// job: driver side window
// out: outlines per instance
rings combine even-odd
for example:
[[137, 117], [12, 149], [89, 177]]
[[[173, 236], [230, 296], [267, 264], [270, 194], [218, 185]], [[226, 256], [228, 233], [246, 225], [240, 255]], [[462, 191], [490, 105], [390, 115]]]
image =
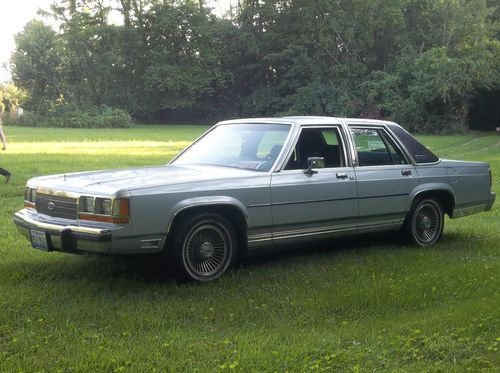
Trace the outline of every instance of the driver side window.
[[285, 170], [307, 169], [308, 165], [307, 160], [310, 157], [322, 157], [325, 161], [325, 168], [343, 167], [345, 163], [343, 147], [341, 137], [338, 128], [334, 127], [326, 127], [322, 128], [303, 128], [292, 154], [285, 167]]

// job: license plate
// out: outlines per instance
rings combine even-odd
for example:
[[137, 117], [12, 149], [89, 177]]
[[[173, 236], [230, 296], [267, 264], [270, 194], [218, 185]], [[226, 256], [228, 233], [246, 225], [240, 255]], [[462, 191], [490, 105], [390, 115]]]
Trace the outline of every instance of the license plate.
[[30, 230], [32, 247], [36, 248], [41, 250], [48, 251], [48, 246], [46, 233], [42, 231], [32, 229]]

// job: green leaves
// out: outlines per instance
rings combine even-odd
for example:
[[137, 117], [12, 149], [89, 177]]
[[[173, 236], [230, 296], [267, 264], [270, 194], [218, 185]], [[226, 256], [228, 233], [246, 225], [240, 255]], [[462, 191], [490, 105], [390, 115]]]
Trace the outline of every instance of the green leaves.
[[[135, 117], [149, 119], [213, 120], [236, 116], [273, 116], [287, 114], [366, 116], [396, 120], [413, 131], [428, 132], [466, 131], [470, 103], [480, 90], [497, 90], [500, 85], [500, 45], [495, 7], [485, 0], [397, 0], [393, 1], [339, 0], [269, 0], [263, 1], [241, 0], [229, 19], [218, 18], [199, 1], [116, 0], [109, 2], [91, 1], [61, 1], [52, 6], [50, 13], [61, 25], [58, 33], [39, 21], [31, 21], [17, 37], [17, 49], [12, 58], [14, 81], [29, 93], [28, 110], [43, 110], [59, 99], [83, 107], [105, 105], [126, 110]], [[107, 21], [114, 7], [123, 15], [123, 25]]]

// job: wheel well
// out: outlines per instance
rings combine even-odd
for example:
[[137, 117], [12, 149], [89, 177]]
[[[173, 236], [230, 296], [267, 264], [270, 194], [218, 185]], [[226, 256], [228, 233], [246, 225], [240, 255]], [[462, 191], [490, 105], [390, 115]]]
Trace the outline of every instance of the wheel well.
[[451, 217], [453, 213], [453, 210], [455, 205], [455, 201], [452, 193], [446, 190], [431, 190], [427, 191], [421, 192], [414, 196], [414, 200], [417, 198], [433, 198], [440, 202], [442, 207], [447, 214]]
[[231, 224], [235, 232], [238, 246], [238, 253], [240, 254], [247, 250], [247, 221], [244, 215], [238, 207], [230, 205], [212, 205], [208, 206], [194, 206], [180, 211], [174, 218], [167, 235], [167, 242], [170, 241], [176, 229], [176, 225], [183, 221], [186, 217], [203, 213], [216, 213], [226, 218]]

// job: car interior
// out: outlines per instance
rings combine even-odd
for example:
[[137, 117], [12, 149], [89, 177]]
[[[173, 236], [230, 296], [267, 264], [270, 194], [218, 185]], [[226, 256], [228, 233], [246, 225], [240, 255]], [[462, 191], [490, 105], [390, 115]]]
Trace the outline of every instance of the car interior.
[[[304, 128], [301, 133], [293, 152], [284, 170], [307, 169], [308, 165], [307, 160], [310, 157], [323, 157], [325, 161], [325, 168], [342, 167], [345, 163], [341, 146], [340, 135], [336, 129], [312, 128]], [[329, 135], [328, 137], [330, 141], [326, 140], [325, 135]]]

